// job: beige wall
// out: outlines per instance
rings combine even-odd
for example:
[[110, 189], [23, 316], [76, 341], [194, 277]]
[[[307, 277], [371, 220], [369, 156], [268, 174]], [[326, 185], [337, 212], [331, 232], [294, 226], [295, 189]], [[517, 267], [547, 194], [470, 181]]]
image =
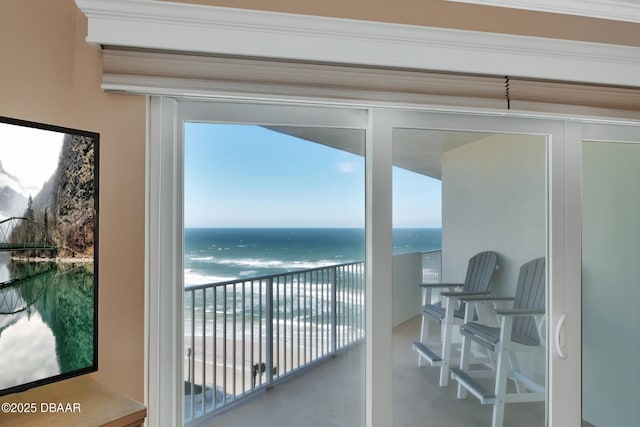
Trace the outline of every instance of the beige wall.
[[317, 1], [283, 0], [170, 0], [176, 2], [191, 3], [260, 10], [397, 23], [525, 35], [607, 43], [640, 46], [640, 24], [626, 23], [587, 18], [517, 10], [451, 2], [440, 0], [333, 0]]
[[145, 128], [146, 106], [144, 97], [105, 94], [100, 90], [101, 62], [98, 51], [85, 43], [86, 19], [71, 0], [3, 0], [0, 10], [0, 115], [95, 131], [101, 134], [100, 220], [99, 325], [99, 372], [94, 376], [101, 382], [139, 400], [144, 399], [144, 211], [145, 189]]

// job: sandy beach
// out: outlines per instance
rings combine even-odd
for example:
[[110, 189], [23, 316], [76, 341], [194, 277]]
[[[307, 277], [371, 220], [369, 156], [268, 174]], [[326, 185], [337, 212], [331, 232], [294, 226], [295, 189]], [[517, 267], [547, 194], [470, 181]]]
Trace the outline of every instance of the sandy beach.
[[[264, 341], [261, 348], [257, 340], [252, 341], [239, 339], [235, 340], [229, 337], [226, 341], [221, 337], [217, 338], [214, 345], [214, 337], [195, 336], [192, 343], [190, 336], [185, 336], [184, 351], [184, 365], [185, 381], [189, 380], [191, 374], [190, 370], [189, 349], [193, 347], [195, 363], [193, 367], [193, 373], [194, 383], [200, 385], [204, 382], [207, 387], [212, 387], [214, 383], [228, 395], [238, 396], [251, 389], [254, 381], [253, 368], [255, 364], [266, 363], [266, 350]], [[316, 358], [315, 336], [312, 343], [307, 342], [307, 346], [302, 345], [293, 347], [282, 343], [274, 351], [274, 365], [278, 370], [278, 375], [283, 375]], [[255, 381], [257, 386], [266, 382], [267, 378], [266, 372], [257, 374]], [[309, 351], [311, 343], [314, 347], [313, 356]], [[307, 347], [307, 353], [305, 358], [304, 351]], [[214, 351], [217, 356], [214, 362]], [[224, 347], [226, 342], [226, 354]]]

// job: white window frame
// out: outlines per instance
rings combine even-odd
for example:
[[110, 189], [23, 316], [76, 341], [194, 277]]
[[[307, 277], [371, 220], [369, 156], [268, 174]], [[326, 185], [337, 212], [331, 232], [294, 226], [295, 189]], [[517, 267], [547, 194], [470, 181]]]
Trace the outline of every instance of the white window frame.
[[[150, 108], [151, 125], [148, 152], [149, 163], [148, 212], [149, 330], [149, 367], [148, 384], [149, 426], [182, 425], [183, 421], [183, 307], [184, 303], [183, 264], [184, 249], [183, 220], [183, 123], [188, 122], [205, 122], [231, 124], [276, 125], [363, 129], [367, 140], [369, 133], [369, 110], [365, 108], [343, 108], [290, 104], [268, 104], [241, 102], [178, 99], [166, 97], [152, 97]], [[380, 236], [380, 230], [389, 228], [378, 222], [372, 227], [370, 210], [363, 207], [367, 213], [365, 220], [367, 242], [382, 242], [367, 245], [366, 259], [375, 261], [365, 263], [367, 306], [385, 306], [391, 296], [390, 289], [385, 284], [391, 281], [391, 265], [385, 254], [391, 252], [391, 240]], [[388, 339], [367, 339], [365, 366], [387, 366], [387, 376], [383, 375], [384, 369], [374, 375], [366, 375], [365, 390], [381, 390], [367, 395], [377, 406], [389, 401], [386, 390], [368, 381], [390, 383], [391, 375], [390, 361], [391, 347], [391, 319], [379, 314], [373, 317], [368, 309], [365, 329], [368, 337], [371, 330], [381, 330], [384, 324], [389, 330]], [[373, 192], [386, 193], [379, 187], [384, 180], [375, 177], [372, 166], [366, 165], [366, 205], [373, 199]], [[387, 158], [376, 154], [370, 143], [364, 141], [368, 158]]]
[[[567, 331], [566, 336], [580, 336], [580, 312], [569, 306], [571, 291], [575, 292], [576, 283], [568, 284], [568, 272], [576, 267], [572, 262], [580, 266], [580, 258], [574, 259], [569, 251], [572, 247], [566, 245], [565, 236], [572, 231], [567, 225], [565, 218], [565, 199], [567, 192], [565, 178], [565, 154], [567, 139], [571, 137], [567, 132], [568, 122], [560, 118], [509, 117], [499, 113], [471, 111], [454, 113], [427, 111], [397, 111], [385, 118], [385, 124], [389, 129], [400, 128], [497, 133], [526, 134], [539, 135], [547, 138], [547, 222], [547, 314], [546, 331], [548, 349], [547, 354], [547, 421], [549, 426], [567, 426], [580, 425], [580, 397], [571, 392], [578, 386], [571, 386], [580, 380], [580, 358], [575, 356], [570, 359], [561, 358], [551, 338], [559, 320], [571, 315], [572, 332]], [[563, 349], [567, 344], [564, 340], [560, 343]], [[562, 329], [567, 326], [563, 322]]]
[[581, 291], [580, 144], [584, 133], [601, 140], [603, 130], [616, 130], [620, 126], [553, 118], [510, 117], [496, 112], [448, 112], [429, 110], [384, 109], [367, 107], [349, 108], [336, 106], [234, 101], [177, 99], [168, 97], [152, 97], [150, 111], [149, 176], [149, 340], [149, 425], [164, 425], [170, 419], [175, 426], [182, 423], [182, 364], [183, 269], [182, 184], [182, 122], [188, 121], [342, 127], [366, 129], [366, 252], [367, 268], [366, 331], [366, 427], [392, 426], [392, 384], [391, 289], [387, 284], [391, 282], [392, 179], [391, 170], [393, 129], [397, 127], [463, 131], [546, 135], [548, 143], [548, 246], [547, 251], [549, 292], [547, 334], [548, 340], [548, 419], [551, 426], [579, 425], [581, 413], [580, 387], [581, 309], [578, 297]]

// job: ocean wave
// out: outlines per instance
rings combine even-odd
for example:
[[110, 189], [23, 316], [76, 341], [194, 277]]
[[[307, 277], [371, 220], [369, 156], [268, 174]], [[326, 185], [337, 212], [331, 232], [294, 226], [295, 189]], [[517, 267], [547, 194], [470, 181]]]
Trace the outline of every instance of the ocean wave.
[[207, 262], [215, 262], [215, 257], [211, 256], [188, 256], [188, 255], [185, 257], [192, 261]]
[[[341, 263], [345, 262], [342, 256], [338, 256], [332, 259], [308, 260], [287, 260], [262, 257], [235, 257], [226, 255], [221, 255], [199, 252], [201, 253], [189, 253], [185, 254], [185, 262], [195, 262], [220, 265], [263, 269], [267, 268], [290, 269], [307, 269]], [[217, 250], [224, 250], [220, 248]]]
[[241, 267], [262, 268], [281, 268], [284, 262], [280, 260], [259, 259], [245, 258], [225, 258], [223, 259], [219, 259], [215, 261], [217, 264], [224, 265], [228, 265]]
[[193, 285], [198, 285], [214, 283], [227, 281], [236, 279], [234, 277], [230, 277], [211, 275], [194, 272], [188, 269], [185, 269], [184, 274], [184, 283], [186, 286]]
[[246, 271], [241, 271], [239, 275], [242, 277], [248, 277], [257, 276], [258, 274], [258, 272], [254, 270], [248, 270]]
[[[288, 261], [259, 258], [217, 258], [212, 256], [188, 257], [188, 261], [196, 261], [228, 266], [238, 267], [246, 269], [251, 269], [254, 273], [256, 269], [268, 269], [297, 270], [309, 269], [336, 264], [336, 260], [301, 261]], [[241, 275], [246, 276], [246, 271]]]

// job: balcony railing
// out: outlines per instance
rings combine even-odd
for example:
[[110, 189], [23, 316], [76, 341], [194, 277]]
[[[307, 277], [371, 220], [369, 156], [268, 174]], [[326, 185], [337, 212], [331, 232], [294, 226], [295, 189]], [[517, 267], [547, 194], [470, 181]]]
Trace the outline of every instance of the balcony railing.
[[205, 285], [189, 286], [185, 290], [185, 421], [190, 420], [209, 412], [215, 411], [252, 392], [271, 385], [279, 380], [357, 343], [364, 338], [364, 262], [357, 262], [314, 269]]
[[[361, 342], [364, 338], [365, 276], [363, 261], [267, 276], [185, 287], [184, 333], [185, 377], [184, 419], [187, 423], [209, 413], [220, 411], [234, 402], [337, 353]], [[425, 281], [440, 281], [440, 250], [422, 254], [423, 277]]]
[[[423, 283], [442, 283], [442, 250], [426, 251], [422, 253], [422, 279]], [[436, 288], [437, 289], [430, 290], [429, 297], [429, 302], [434, 303], [440, 300], [440, 290]]]

